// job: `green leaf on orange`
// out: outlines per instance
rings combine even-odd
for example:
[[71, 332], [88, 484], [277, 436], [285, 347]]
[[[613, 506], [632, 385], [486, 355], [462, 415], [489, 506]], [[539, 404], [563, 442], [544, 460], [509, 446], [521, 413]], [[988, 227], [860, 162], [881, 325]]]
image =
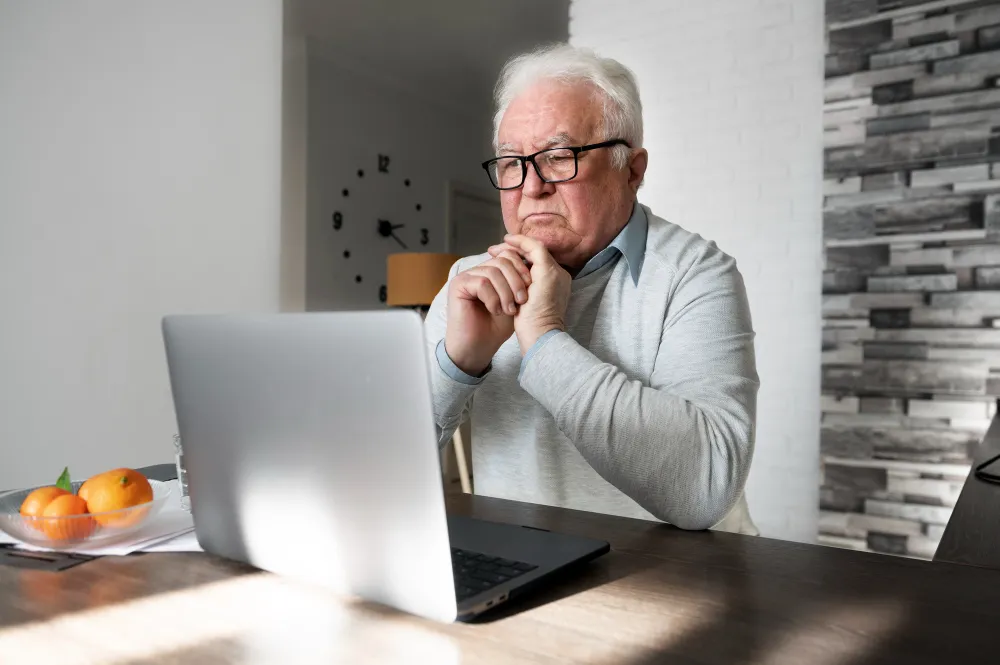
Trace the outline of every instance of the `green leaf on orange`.
[[72, 493], [71, 479], [70, 474], [66, 466], [56, 482], [55, 486], [58, 488], [70, 493]]

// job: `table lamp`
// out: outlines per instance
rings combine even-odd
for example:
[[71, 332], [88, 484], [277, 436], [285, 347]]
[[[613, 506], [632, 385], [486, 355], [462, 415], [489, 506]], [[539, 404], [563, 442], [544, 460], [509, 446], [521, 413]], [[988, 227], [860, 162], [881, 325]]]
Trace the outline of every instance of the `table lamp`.
[[453, 254], [408, 252], [391, 254], [387, 258], [387, 283], [386, 304], [391, 307], [406, 307], [417, 308], [423, 311], [430, 305], [434, 298], [447, 281], [449, 270], [460, 257]]
[[[387, 257], [387, 283], [386, 304], [391, 307], [405, 307], [414, 308], [425, 314], [436, 295], [447, 282], [450, 269], [460, 257], [452, 254], [407, 252], [391, 254]], [[464, 493], [472, 493], [471, 480], [460, 428], [456, 428], [452, 441], [461, 488]]]

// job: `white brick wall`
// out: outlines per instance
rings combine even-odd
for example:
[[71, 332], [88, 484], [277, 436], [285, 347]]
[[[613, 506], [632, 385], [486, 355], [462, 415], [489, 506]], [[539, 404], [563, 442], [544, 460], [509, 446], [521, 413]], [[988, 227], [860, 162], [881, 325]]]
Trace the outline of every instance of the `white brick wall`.
[[747, 492], [752, 515], [765, 536], [813, 542], [817, 525], [822, 246], [821, 242], [823, 7], [822, 0], [702, 0], [689, 2], [652, 0], [573, 0], [570, 10], [570, 41], [620, 60], [636, 72], [643, 98], [646, 142], [651, 161], [640, 199], [660, 215], [710, 239], [736, 258], [747, 284], [757, 336], [757, 362], [762, 384], [759, 397], [757, 447]]

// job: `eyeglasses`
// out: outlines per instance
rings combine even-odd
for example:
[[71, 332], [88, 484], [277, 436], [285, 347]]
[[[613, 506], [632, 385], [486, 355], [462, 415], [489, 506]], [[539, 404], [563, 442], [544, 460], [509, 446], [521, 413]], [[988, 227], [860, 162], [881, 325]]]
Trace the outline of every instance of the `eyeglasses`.
[[552, 183], [564, 182], [573, 179], [578, 174], [578, 157], [580, 153], [596, 149], [618, 145], [630, 146], [628, 142], [622, 139], [614, 139], [598, 143], [576, 147], [563, 147], [546, 149], [530, 155], [511, 155], [494, 158], [482, 163], [494, 187], [500, 190], [516, 189], [522, 186], [526, 176], [528, 162], [533, 165], [539, 177], [543, 182]]

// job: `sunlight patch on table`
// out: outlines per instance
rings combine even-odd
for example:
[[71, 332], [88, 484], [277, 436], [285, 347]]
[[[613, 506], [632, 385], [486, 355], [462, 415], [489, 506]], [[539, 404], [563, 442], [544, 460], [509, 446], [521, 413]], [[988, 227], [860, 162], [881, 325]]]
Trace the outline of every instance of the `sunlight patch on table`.
[[809, 613], [800, 629], [791, 629], [762, 654], [760, 662], [764, 665], [788, 665], [794, 663], [808, 663], [812, 665], [840, 665], [846, 663], [863, 662], [902, 625], [906, 615], [905, 606], [897, 601], [872, 601], [853, 603], [828, 610], [824, 613]]
[[[525, 631], [534, 632], [538, 644], [547, 644], [550, 634], [571, 631], [576, 639], [567, 640], [561, 647], [560, 656], [567, 662], [598, 665], [616, 665], [633, 662], [644, 662], [644, 657], [670, 648], [717, 622], [724, 609], [721, 593], [705, 586], [674, 587], [669, 604], [664, 604], [658, 594], [664, 583], [661, 570], [654, 569], [633, 574], [634, 583], [626, 594], [613, 587], [603, 586], [583, 591], [559, 602], [543, 606], [532, 611], [533, 624], [512, 624], [512, 639], [522, 639]], [[532, 644], [532, 638], [527, 636], [526, 641]]]
[[339, 596], [323, 588], [267, 573], [257, 573], [188, 589], [65, 615], [46, 621], [0, 629], [0, 661], [5, 665], [56, 663], [63, 665], [121, 665], [179, 654], [197, 654], [202, 647], [206, 661], [218, 656], [217, 648], [236, 654], [242, 665], [306, 662], [377, 662], [386, 665], [420, 663], [458, 665], [459, 651], [452, 639], [424, 626], [409, 615]]
[[327, 631], [338, 633], [347, 622], [348, 606], [328, 597], [305, 593], [277, 577], [264, 574], [253, 574], [95, 609], [72, 613], [44, 621], [0, 629], [0, 651], [4, 665], [51, 663], [62, 665], [110, 665], [182, 650], [260, 629], [281, 630], [280, 626], [322, 622]]

